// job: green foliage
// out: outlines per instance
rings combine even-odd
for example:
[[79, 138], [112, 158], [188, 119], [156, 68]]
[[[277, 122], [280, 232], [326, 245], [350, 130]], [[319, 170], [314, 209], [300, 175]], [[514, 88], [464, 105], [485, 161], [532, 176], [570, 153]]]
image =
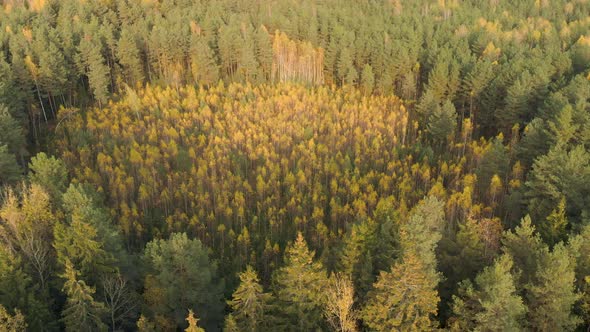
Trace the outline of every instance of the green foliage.
[[566, 201], [566, 217], [570, 224], [568, 228], [578, 229], [590, 214], [589, 190], [590, 186], [590, 153], [580, 144], [568, 151], [563, 146], [557, 146], [553, 148], [545, 155], [536, 160], [526, 182], [526, 196], [528, 203], [528, 209], [534, 220], [545, 220], [564, 197]]
[[558, 244], [552, 251], [544, 256], [539, 263], [538, 269], [532, 284], [527, 286], [527, 300], [529, 311], [527, 317], [527, 321], [533, 330], [544, 331], [574, 331], [581, 321], [572, 311], [575, 303], [580, 299], [580, 295], [576, 292], [574, 283], [575, 279], [575, 261], [564, 245]]
[[219, 80], [219, 69], [215, 61], [213, 52], [207, 43], [204, 38], [193, 36], [191, 40], [191, 68], [194, 79], [199, 84], [209, 86], [216, 84]]
[[410, 252], [401, 260], [393, 266], [390, 272], [382, 272], [374, 285], [374, 289], [369, 293], [367, 303], [363, 310], [362, 316], [366, 325], [372, 330], [378, 331], [407, 330], [413, 331], [426, 330], [435, 328], [437, 324], [434, 318], [437, 312], [439, 298], [432, 282], [432, 278], [428, 269], [415, 254]]
[[43, 187], [50, 195], [54, 202], [61, 202], [61, 195], [66, 191], [68, 173], [65, 164], [59, 159], [53, 156], [49, 157], [46, 153], [40, 152], [31, 159], [29, 166], [30, 171], [29, 176], [30, 181]]
[[361, 75], [361, 80], [360, 82], [362, 91], [366, 94], [369, 95], [372, 93], [375, 85], [375, 76], [373, 72], [372, 67], [368, 64], [366, 64], [363, 68]]
[[62, 320], [67, 331], [107, 331], [107, 326], [102, 322], [101, 317], [105, 312], [103, 304], [94, 300], [93, 296], [96, 290], [89, 286], [82, 280], [78, 278], [79, 273], [67, 259], [65, 265], [65, 271], [62, 276], [65, 280], [63, 290], [67, 297], [65, 308], [62, 312]]
[[79, 272], [82, 279], [96, 284], [100, 277], [109, 272], [113, 272], [117, 257], [113, 253], [120, 254], [120, 243], [110, 237], [117, 237], [113, 229], [108, 226], [108, 219], [94, 206], [92, 201], [82, 190], [80, 186], [71, 185], [63, 196], [64, 207], [71, 219], [63, 223], [56, 223], [54, 230], [54, 248], [56, 249], [58, 262], [63, 266], [69, 261]]
[[435, 145], [442, 147], [444, 147], [448, 141], [451, 141], [454, 135], [457, 122], [457, 114], [454, 105], [448, 100], [446, 100], [442, 107], [436, 107], [428, 119], [427, 125], [427, 129]]
[[527, 214], [521, 221], [520, 225], [516, 227], [514, 231], [505, 231], [502, 241], [504, 253], [510, 255], [514, 262], [514, 266], [519, 276], [517, 286], [520, 290], [525, 285], [530, 283], [533, 279], [537, 270], [539, 262], [543, 254], [547, 252], [548, 248], [543, 242], [539, 234], [535, 232], [535, 228], [532, 224], [531, 218]]
[[476, 276], [474, 284], [468, 279], [460, 284], [458, 296], [453, 296], [453, 316], [450, 322], [451, 329], [458, 331], [468, 330], [483, 331], [522, 331], [524, 315], [528, 311], [520, 296], [516, 293], [515, 281], [511, 272], [513, 262], [509, 254], [504, 254], [496, 260], [492, 266], [487, 267]]
[[266, 323], [264, 318], [265, 312], [270, 300], [271, 295], [263, 292], [263, 288], [259, 283], [258, 277], [252, 267], [248, 266], [246, 270], [239, 275], [240, 283], [238, 287], [234, 292], [231, 299], [228, 303], [232, 310], [232, 319], [245, 331], [258, 331], [262, 325]]
[[145, 277], [145, 284], [144, 299], [149, 309], [149, 313], [154, 317], [157, 324], [163, 328], [167, 326], [159, 321], [167, 322], [169, 328], [185, 326], [185, 315], [187, 308], [200, 313], [205, 327], [212, 326], [220, 319], [222, 307], [221, 298], [222, 284], [218, 281], [216, 264], [209, 259], [207, 249], [197, 239], [189, 239], [185, 233], [174, 233], [166, 240], [154, 240], [147, 244], [143, 255], [143, 259], [147, 266], [147, 273]]
[[314, 261], [314, 253], [308, 249], [307, 244], [300, 232], [294, 243], [288, 247], [285, 253], [285, 265], [279, 269], [274, 277], [274, 291], [278, 301], [276, 310], [280, 312], [281, 317], [275, 326], [283, 326], [283, 328], [304, 331], [316, 328], [324, 325], [322, 314], [323, 292], [327, 284], [327, 275], [321, 263]]
[[15, 158], [14, 154], [10, 153], [6, 145], [0, 145], [0, 186], [3, 185], [15, 183], [21, 176], [22, 172]]

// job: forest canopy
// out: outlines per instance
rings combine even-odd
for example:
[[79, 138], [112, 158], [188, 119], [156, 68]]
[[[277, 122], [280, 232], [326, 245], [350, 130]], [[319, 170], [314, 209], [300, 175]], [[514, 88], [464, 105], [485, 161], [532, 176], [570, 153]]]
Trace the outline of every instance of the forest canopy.
[[0, 9], [0, 331], [431, 331], [586, 331], [590, 325], [590, 2], [572, 0], [481, 1], [387, 0], [198, 0], [3, 0]]

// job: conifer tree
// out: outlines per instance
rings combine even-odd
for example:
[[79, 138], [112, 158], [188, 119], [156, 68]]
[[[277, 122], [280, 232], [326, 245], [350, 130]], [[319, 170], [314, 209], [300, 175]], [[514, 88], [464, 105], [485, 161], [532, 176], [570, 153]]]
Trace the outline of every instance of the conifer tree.
[[442, 107], [436, 107], [428, 119], [427, 129], [435, 144], [440, 147], [444, 147], [449, 139], [452, 139], [454, 134], [457, 121], [457, 116], [455, 108], [451, 101], [447, 99]]
[[565, 212], [566, 202], [564, 196], [562, 198], [557, 206], [546, 219], [546, 221], [538, 225], [539, 232], [545, 241], [549, 246], [552, 246], [558, 242], [565, 240], [566, 234], [566, 229], [568, 225], [567, 218]]
[[227, 302], [232, 309], [232, 316], [236, 323], [245, 331], [256, 331], [260, 330], [260, 326], [264, 324], [264, 317], [266, 309], [270, 299], [270, 294], [264, 293], [259, 281], [258, 277], [252, 267], [248, 266], [245, 271], [239, 274], [240, 282], [239, 286], [233, 294], [231, 300]]
[[147, 244], [144, 252], [143, 259], [148, 268], [146, 278], [144, 298], [151, 311], [158, 317], [169, 324], [171, 329], [175, 326], [184, 326], [186, 308], [200, 312], [205, 327], [213, 326], [216, 321], [221, 318], [221, 290], [222, 284], [217, 281], [217, 265], [210, 261], [205, 247], [196, 239], [189, 239], [185, 233], [173, 233], [168, 240], [153, 240]]
[[67, 184], [67, 171], [65, 163], [61, 160], [52, 156], [50, 157], [42, 151], [31, 159], [29, 166], [29, 179], [33, 182], [43, 187], [45, 191], [50, 194], [53, 204], [58, 205], [61, 201], [61, 195], [65, 192]]
[[15, 183], [20, 177], [22, 172], [17, 162], [15, 155], [9, 152], [7, 145], [0, 145], [0, 186]]
[[436, 327], [434, 316], [436, 315], [439, 298], [432, 281], [432, 277], [426, 267], [415, 253], [409, 252], [397, 263], [393, 266], [390, 272], [381, 272], [373, 290], [369, 292], [367, 303], [362, 312], [363, 321], [369, 328], [376, 331], [411, 330], [428, 330]]
[[89, 85], [95, 99], [101, 104], [107, 101], [109, 89], [109, 75], [110, 71], [108, 66], [105, 63], [105, 59], [102, 53], [102, 43], [96, 40], [92, 40], [88, 34], [85, 37], [81, 39], [79, 49], [85, 69], [85, 73], [88, 78]]
[[506, 254], [498, 258], [493, 265], [485, 268], [475, 279], [475, 284], [468, 279], [460, 283], [459, 294], [453, 297], [453, 316], [450, 321], [451, 329], [459, 331], [465, 330], [506, 331], [518, 331], [522, 330], [523, 319], [527, 309], [520, 297], [516, 292], [515, 281], [511, 273], [513, 263], [511, 257]]
[[361, 87], [364, 93], [368, 95], [370, 95], [373, 91], [375, 83], [375, 76], [373, 72], [372, 68], [369, 64], [365, 64], [361, 76]]
[[135, 83], [144, 81], [144, 72], [141, 54], [134, 36], [130, 30], [125, 28], [121, 28], [121, 34], [117, 46], [117, 56], [119, 63], [123, 66], [123, 70], [125, 74], [126, 80], [133, 87]]
[[563, 331], [574, 330], [581, 321], [572, 311], [575, 303], [580, 299], [580, 295], [575, 291], [575, 262], [565, 246], [561, 243], [556, 245], [552, 252], [548, 253], [542, 257], [539, 263], [538, 269], [531, 284], [527, 285], [527, 303], [529, 308], [529, 312], [527, 316], [527, 321], [531, 328], [536, 331]]
[[191, 61], [191, 70], [196, 83], [205, 86], [214, 86], [219, 80], [219, 68], [214, 58], [214, 54], [204, 38], [193, 35], [191, 39], [190, 57]]
[[327, 282], [327, 278], [326, 273], [321, 263], [314, 261], [314, 253], [308, 249], [307, 244], [301, 233], [298, 233], [297, 240], [285, 251], [285, 264], [277, 273], [274, 279], [275, 287], [275, 292], [278, 300], [279, 310], [285, 318], [285, 321], [278, 322], [286, 328], [301, 331], [306, 331], [317, 328], [324, 325], [322, 317], [322, 307], [324, 294], [323, 290]]
[[63, 289], [67, 297], [66, 304], [62, 314], [62, 320], [68, 332], [83, 331], [107, 331], [107, 326], [102, 322], [101, 317], [104, 313], [104, 307], [102, 303], [95, 301], [93, 297], [95, 289], [90, 287], [82, 280], [78, 279], [79, 272], [72, 266], [71, 262], [65, 261], [65, 271], [62, 277], [66, 280]]
[[531, 282], [537, 270], [537, 265], [543, 254], [547, 252], [547, 247], [543, 242], [538, 233], [535, 232], [535, 228], [532, 224], [531, 218], [527, 214], [521, 221], [520, 225], [515, 228], [514, 231], [505, 231], [502, 241], [503, 247], [503, 252], [510, 255], [513, 259], [514, 265], [518, 270], [519, 274], [519, 278], [516, 286], [521, 290], [523, 286]]

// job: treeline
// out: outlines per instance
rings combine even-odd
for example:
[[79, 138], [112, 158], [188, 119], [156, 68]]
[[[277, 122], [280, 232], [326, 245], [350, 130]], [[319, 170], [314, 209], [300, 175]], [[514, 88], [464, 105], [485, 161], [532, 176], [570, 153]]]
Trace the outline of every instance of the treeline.
[[[522, 125], [537, 117], [548, 95], [587, 69], [590, 56], [587, 13], [588, 3], [581, 1], [468, 2], [394, 1], [299, 1], [295, 3], [280, 1], [131, 1], [32, 0], [28, 1], [4, 1], [0, 15], [0, 103], [5, 104], [16, 118], [26, 118], [33, 139], [38, 139], [39, 122], [53, 117], [61, 105], [72, 106], [87, 105], [89, 96], [104, 104], [111, 93], [124, 91], [125, 84], [132, 86], [148, 82], [179, 87], [184, 84], [216, 85], [219, 79], [228, 82], [270, 83], [287, 77], [307, 82], [356, 85], [368, 92], [383, 94], [394, 93], [404, 99], [416, 101], [421, 114], [429, 116], [432, 108], [448, 100], [454, 103], [462, 117], [471, 117], [477, 133], [495, 135], [499, 129], [508, 134], [515, 123]], [[279, 31], [285, 33], [292, 42], [285, 42]]]

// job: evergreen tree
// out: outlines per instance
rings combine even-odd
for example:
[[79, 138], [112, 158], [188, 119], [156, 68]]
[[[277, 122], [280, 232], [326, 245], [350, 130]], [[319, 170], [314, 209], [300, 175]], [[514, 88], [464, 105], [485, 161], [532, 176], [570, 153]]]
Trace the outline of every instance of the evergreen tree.
[[323, 290], [327, 282], [327, 277], [321, 262], [314, 262], [314, 253], [309, 250], [306, 242], [301, 233], [298, 233], [297, 239], [292, 245], [288, 247], [285, 253], [285, 265], [279, 269], [274, 279], [275, 291], [278, 301], [278, 309], [285, 318], [285, 320], [278, 323], [288, 329], [293, 329], [299, 331], [307, 331], [315, 329], [324, 325], [322, 317], [322, 307], [324, 294]]
[[255, 41], [255, 50], [257, 62], [259, 63], [262, 75], [265, 81], [270, 81], [272, 72], [273, 57], [272, 50], [272, 40], [265, 26], [261, 26], [256, 30]]
[[222, 284], [217, 281], [217, 265], [209, 260], [207, 250], [198, 239], [190, 240], [185, 233], [173, 233], [168, 240], [153, 240], [146, 245], [143, 258], [149, 269], [145, 279], [145, 286], [144, 299], [156, 318], [156, 321], [163, 320], [172, 328], [176, 326], [185, 326], [185, 316], [186, 308], [200, 312], [205, 327], [211, 327], [222, 317], [221, 288]]
[[566, 234], [566, 228], [568, 224], [567, 218], [565, 212], [566, 203], [565, 198], [562, 198], [557, 206], [546, 219], [546, 222], [541, 223], [537, 226], [541, 235], [545, 241], [549, 246], [552, 246], [558, 242], [565, 240]]
[[232, 316], [236, 323], [245, 331], [256, 331], [260, 330], [260, 326], [265, 323], [264, 317], [266, 309], [270, 299], [270, 294], [264, 293], [262, 287], [259, 283], [258, 277], [252, 267], [248, 266], [246, 270], [239, 274], [240, 284], [232, 296], [232, 300], [227, 301], [232, 310]]
[[574, 330], [581, 321], [572, 311], [575, 303], [580, 299], [580, 295], [576, 293], [574, 286], [575, 276], [575, 263], [566, 248], [566, 247], [559, 243], [553, 250], [542, 258], [532, 284], [527, 285], [527, 301], [529, 309], [527, 320], [533, 330], [540, 331], [563, 331]]
[[105, 59], [102, 53], [102, 43], [98, 40], [94, 40], [87, 34], [80, 42], [79, 49], [89, 85], [94, 97], [100, 104], [105, 103], [108, 97], [109, 87], [109, 68], [105, 63]]
[[354, 80], [353, 82], [349, 81], [353, 74], [357, 74], [353, 66], [353, 60], [351, 52], [348, 47], [344, 47], [341, 51], [337, 63], [337, 69], [338, 77], [342, 85], [343, 84], [354, 84]]
[[15, 154], [10, 153], [7, 145], [0, 145], [0, 186], [13, 183], [17, 181], [20, 177], [22, 172], [16, 160]]
[[361, 76], [361, 88], [364, 93], [368, 95], [370, 95], [373, 91], [375, 83], [375, 77], [372, 68], [369, 64], [365, 64]]
[[18, 161], [22, 161], [24, 156], [26, 156], [26, 144], [24, 132], [20, 124], [10, 113], [7, 107], [1, 104], [0, 105], [0, 145], [6, 145], [9, 152], [13, 154]]
[[538, 233], [535, 232], [535, 228], [532, 224], [531, 218], [527, 214], [521, 221], [520, 225], [516, 227], [514, 231], [505, 231], [502, 241], [504, 253], [508, 254], [513, 258], [514, 265], [517, 269], [519, 277], [517, 284], [518, 289], [522, 289], [523, 285], [529, 284], [532, 280], [537, 270], [537, 265], [543, 254], [547, 252], [547, 247], [543, 242]]
[[369, 292], [367, 303], [362, 312], [363, 321], [371, 330], [380, 331], [391, 331], [395, 330], [408, 331], [430, 330], [436, 327], [434, 316], [436, 315], [439, 298], [428, 269], [415, 254], [410, 252], [404, 256], [402, 260], [394, 265], [390, 272], [382, 272], [374, 285], [373, 290]]
[[447, 99], [442, 107], [436, 107], [428, 119], [428, 122], [426, 126], [429, 133], [433, 141], [438, 147], [445, 147], [448, 140], [453, 138], [457, 121], [457, 116], [455, 108], [451, 101]]
[[573, 229], [578, 229], [586, 216], [590, 215], [590, 154], [583, 145], [578, 145], [568, 150], [561, 146], [554, 147], [545, 155], [536, 160], [527, 178], [525, 196], [528, 202], [529, 213], [536, 220], [545, 220], [564, 196], [566, 201], [566, 217]]
[[527, 310], [522, 300], [516, 291], [515, 282], [511, 273], [513, 262], [510, 256], [506, 254], [496, 260], [493, 265], [484, 269], [475, 279], [475, 285], [468, 279], [461, 283], [458, 296], [453, 296], [453, 317], [450, 321], [451, 329], [459, 331], [467, 330], [484, 331], [522, 331], [522, 321]]
[[238, 79], [243, 82], [258, 83], [260, 74], [259, 71], [259, 64], [256, 59], [254, 39], [252, 35], [253, 33], [251, 27], [246, 27], [243, 31], [239, 49], [239, 56], [237, 66]]
[[193, 76], [198, 85], [213, 86], [219, 81], [219, 69], [217, 64], [215, 61], [213, 52], [207, 43], [204, 38], [193, 35], [191, 42], [190, 56], [191, 62], [191, 68]]
[[138, 82], [144, 83], [144, 72], [141, 54], [133, 33], [124, 27], [121, 30], [121, 34], [117, 46], [117, 57], [123, 68], [128, 84], [133, 85]]
[[65, 192], [67, 184], [67, 169], [63, 161], [52, 156], [48, 157], [45, 153], [41, 152], [31, 159], [29, 166], [30, 171], [29, 176], [30, 181], [43, 187], [49, 194], [54, 204], [58, 205], [61, 200], [61, 195]]
[[93, 297], [95, 289], [90, 287], [82, 280], [78, 279], [78, 272], [69, 261], [65, 261], [65, 271], [62, 277], [66, 280], [63, 289], [67, 297], [66, 304], [62, 314], [62, 319], [67, 331], [107, 331], [107, 326], [102, 322], [101, 317], [104, 313], [104, 306], [101, 302], [96, 302]]

